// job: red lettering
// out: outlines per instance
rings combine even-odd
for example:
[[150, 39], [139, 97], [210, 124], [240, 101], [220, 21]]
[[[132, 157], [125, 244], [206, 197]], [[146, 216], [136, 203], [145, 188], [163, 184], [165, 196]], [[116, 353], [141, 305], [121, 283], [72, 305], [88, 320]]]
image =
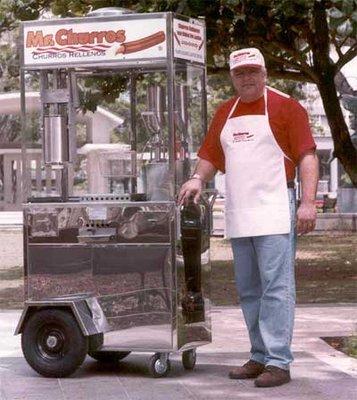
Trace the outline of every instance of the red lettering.
[[105, 35], [105, 38], [108, 43], [114, 43], [116, 40], [116, 33], [113, 31], [107, 31]]
[[97, 32], [90, 32], [89, 39], [89, 43], [93, 44], [95, 41], [96, 35], [97, 37]]
[[87, 32], [83, 32], [85, 33], [78, 33], [78, 40], [79, 44], [80, 44], [84, 45], [89, 43], [89, 33]]
[[27, 33], [26, 42], [26, 46], [27, 48], [49, 46], [54, 45], [53, 36], [54, 35], [50, 34], [44, 36], [42, 31], [36, 31], [36, 34], [34, 31], [30, 31]]
[[[61, 29], [56, 32], [55, 39], [57, 44], [61, 46], [82, 44], [81, 45], [97, 43], [103, 43], [104, 40], [109, 43], [119, 42], [120, 43], [126, 40], [125, 30], [119, 30], [115, 32], [114, 30], [106, 31], [78, 32], [77, 33], [72, 30]], [[45, 39], [40, 31], [35, 34], [32, 31], [32, 36], [28, 36], [28, 42], [35, 43], [37, 47], [39, 42], [42, 46]]]
[[67, 36], [67, 32], [69, 32], [65, 29], [61, 29], [56, 32], [55, 39], [56, 43], [62, 46], [67, 45], [68, 43]]
[[103, 38], [104, 40], [105, 34], [107, 32], [100, 31], [99, 33], [98, 31], [97, 39], [97, 43], [103, 43]]
[[125, 30], [119, 30], [116, 32], [117, 42], [121, 43], [125, 41], [126, 39]]

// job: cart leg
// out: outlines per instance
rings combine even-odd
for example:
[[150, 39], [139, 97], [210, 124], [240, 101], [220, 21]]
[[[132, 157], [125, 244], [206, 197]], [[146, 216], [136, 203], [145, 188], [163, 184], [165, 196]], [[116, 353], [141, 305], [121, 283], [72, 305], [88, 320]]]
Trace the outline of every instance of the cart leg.
[[190, 350], [184, 351], [182, 354], [182, 361], [183, 365], [186, 370], [193, 370], [196, 363], [196, 349], [192, 349]]

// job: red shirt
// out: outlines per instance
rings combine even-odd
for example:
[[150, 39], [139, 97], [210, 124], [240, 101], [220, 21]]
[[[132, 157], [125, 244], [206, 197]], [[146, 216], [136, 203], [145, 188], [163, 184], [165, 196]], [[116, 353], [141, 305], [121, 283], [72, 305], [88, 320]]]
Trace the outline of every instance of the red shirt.
[[[268, 88], [267, 93], [267, 104], [270, 126], [277, 142], [286, 156], [292, 160], [285, 159], [285, 168], [288, 182], [295, 179], [295, 169], [299, 161], [304, 154], [310, 151], [315, 151], [316, 145], [311, 133], [307, 112], [297, 101], [285, 94], [272, 88]], [[211, 122], [208, 132], [198, 153], [199, 157], [212, 163], [220, 171], [225, 172], [225, 158], [220, 139], [220, 135], [230, 111], [237, 98], [234, 97], [220, 105]], [[264, 115], [265, 110], [264, 95], [255, 102], [245, 103], [240, 101], [230, 118], [246, 115]]]

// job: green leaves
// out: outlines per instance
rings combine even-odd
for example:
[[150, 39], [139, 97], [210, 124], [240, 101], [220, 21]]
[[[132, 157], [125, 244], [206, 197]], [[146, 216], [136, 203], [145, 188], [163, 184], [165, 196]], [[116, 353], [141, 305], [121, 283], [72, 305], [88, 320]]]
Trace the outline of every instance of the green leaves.
[[342, 40], [348, 37], [355, 38], [356, 34], [357, 24], [357, 0], [334, 0], [334, 6], [328, 9], [327, 11], [329, 18], [329, 23], [332, 35], [336, 36], [338, 41], [338, 39]]
[[332, 8], [328, 10], [328, 15], [332, 18], [339, 19], [344, 17], [346, 15], [343, 12], [335, 7], [332, 7]]
[[352, 24], [350, 20], [347, 20], [345, 21], [339, 25], [338, 25], [336, 30], [338, 34], [342, 37], [346, 37], [352, 34], [353, 30], [353, 28]]
[[357, 2], [354, 0], [344, 0], [340, 3], [342, 3], [342, 8], [343, 12], [347, 14], [351, 14], [356, 8]]

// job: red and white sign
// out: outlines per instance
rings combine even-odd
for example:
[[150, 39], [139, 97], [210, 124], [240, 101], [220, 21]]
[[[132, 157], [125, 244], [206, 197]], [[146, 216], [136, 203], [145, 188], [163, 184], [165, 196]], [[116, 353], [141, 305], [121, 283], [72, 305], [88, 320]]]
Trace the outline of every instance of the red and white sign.
[[87, 20], [80, 21], [60, 20], [52, 21], [45, 25], [33, 23], [24, 25], [24, 66], [90, 63], [139, 59], [148, 59], [166, 57], [167, 53], [166, 47], [166, 20], [162, 18], [154, 18], [152, 19], [105, 21], [88, 22]]
[[173, 19], [174, 53], [174, 57], [201, 63], [205, 63], [205, 38], [204, 25], [200, 20], [191, 19], [188, 21], [184, 21], [177, 19]]

